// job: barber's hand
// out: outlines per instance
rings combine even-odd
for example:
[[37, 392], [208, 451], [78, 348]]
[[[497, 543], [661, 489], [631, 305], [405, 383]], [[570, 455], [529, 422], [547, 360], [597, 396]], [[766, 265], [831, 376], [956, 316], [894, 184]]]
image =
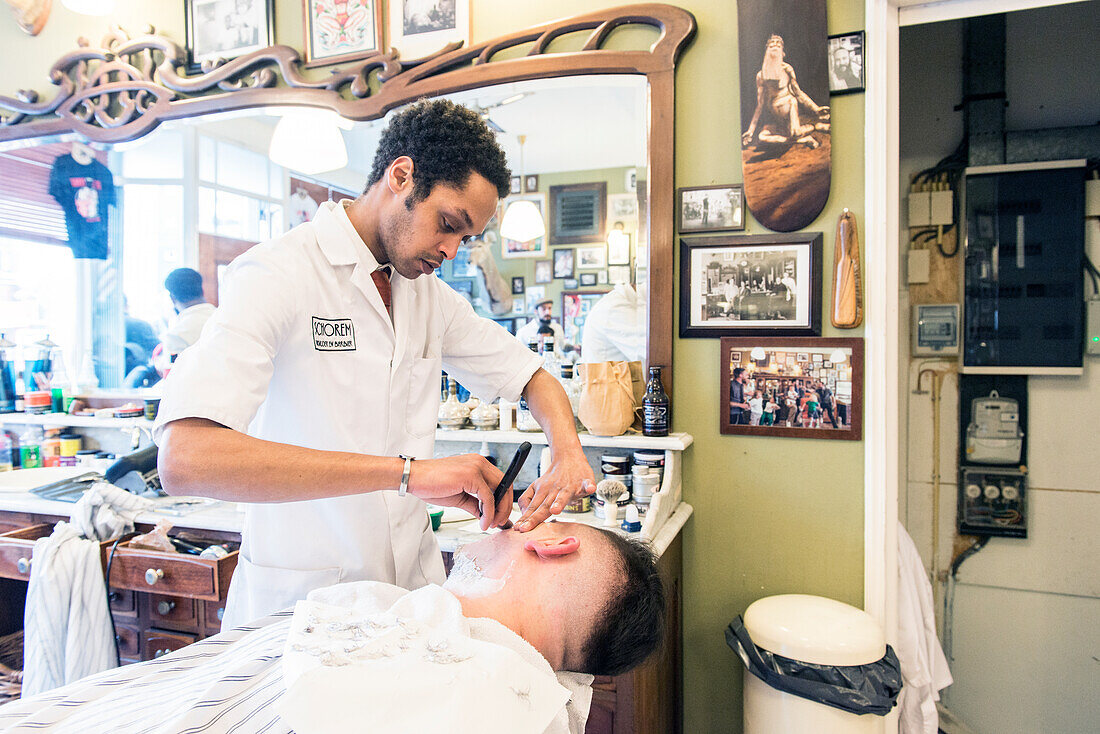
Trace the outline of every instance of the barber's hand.
[[563, 457], [553, 459], [548, 472], [543, 475], [530, 485], [520, 498], [519, 503], [523, 511], [521, 516], [515, 525], [515, 529], [522, 532], [532, 529], [547, 519], [551, 514], [556, 515], [561, 513], [566, 505], [578, 497], [590, 494], [595, 491], [595, 482], [593, 472], [583, 453], [578, 451]]
[[503, 477], [503, 473], [480, 454], [466, 454], [444, 458], [412, 461], [408, 492], [427, 502], [437, 505], [457, 507], [480, 519], [481, 530], [503, 525], [508, 521], [513, 502], [511, 488], [506, 492], [499, 505], [494, 506], [494, 490]]

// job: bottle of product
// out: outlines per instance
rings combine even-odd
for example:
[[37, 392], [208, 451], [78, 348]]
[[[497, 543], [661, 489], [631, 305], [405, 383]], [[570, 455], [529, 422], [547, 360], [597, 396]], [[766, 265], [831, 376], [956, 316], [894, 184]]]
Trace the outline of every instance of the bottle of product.
[[649, 367], [649, 379], [643, 402], [643, 435], [648, 436], [668, 436], [670, 422], [669, 399], [662, 384], [660, 367]]
[[6, 433], [0, 430], [0, 472], [10, 471], [14, 469], [12, 457], [12, 442]]
[[579, 412], [580, 392], [578, 383], [574, 379], [574, 366], [569, 363], [563, 363], [560, 367], [560, 381], [568, 397], [573, 414], [576, 418]]
[[32, 468], [38, 468], [42, 466], [41, 450], [42, 432], [42, 427], [31, 425], [20, 435], [20, 460], [21, 468], [27, 469]]
[[15, 365], [14, 350], [15, 344], [7, 339], [4, 334], [0, 334], [0, 413], [10, 413], [16, 411], [16, 401], [17, 393], [16, 378], [17, 374]]
[[[541, 431], [541, 428], [531, 413], [525, 397], [521, 395], [516, 412], [516, 429], [520, 431], [533, 432]], [[535, 339], [531, 339], [528, 344], [529, 349], [536, 354], [539, 352], [539, 342]]]
[[544, 368], [552, 375], [556, 377], [560, 374], [560, 363], [555, 352], [555, 342], [553, 336], [549, 336], [544, 337], [542, 353], [544, 361]]
[[50, 381], [51, 399], [51, 413], [65, 413], [65, 392], [69, 387], [69, 378], [66, 370], [64, 357], [61, 350], [56, 350], [51, 362], [52, 372]]

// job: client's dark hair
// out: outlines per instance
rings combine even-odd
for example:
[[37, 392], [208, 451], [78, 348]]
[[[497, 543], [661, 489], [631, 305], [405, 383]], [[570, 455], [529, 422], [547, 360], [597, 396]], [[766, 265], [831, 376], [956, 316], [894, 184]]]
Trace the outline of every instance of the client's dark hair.
[[657, 569], [656, 556], [647, 545], [612, 532], [604, 532], [605, 536], [618, 554], [623, 580], [618, 588], [609, 589], [608, 601], [597, 617], [597, 622], [582, 651], [583, 663], [580, 672], [596, 675], [615, 676], [631, 669], [642, 662], [657, 649], [663, 639], [666, 599], [664, 588]]
[[466, 184], [472, 171], [480, 174], [495, 187], [501, 198], [510, 192], [510, 171], [503, 151], [489, 127], [476, 112], [447, 100], [419, 101], [396, 114], [381, 135], [365, 190], [381, 180], [387, 168], [397, 157], [408, 156], [413, 160], [414, 191], [406, 203], [409, 207], [427, 198], [437, 182], [460, 188]]

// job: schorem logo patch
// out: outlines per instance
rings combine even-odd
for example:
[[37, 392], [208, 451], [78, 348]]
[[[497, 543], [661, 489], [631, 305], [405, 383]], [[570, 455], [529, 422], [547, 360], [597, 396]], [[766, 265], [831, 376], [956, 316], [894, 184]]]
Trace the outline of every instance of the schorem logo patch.
[[356, 349], [353, 324], [351, 319], [327, 319], [314, 316], [312, 320], [312, 330], [315, 349], [319, 351], [352, 351]]

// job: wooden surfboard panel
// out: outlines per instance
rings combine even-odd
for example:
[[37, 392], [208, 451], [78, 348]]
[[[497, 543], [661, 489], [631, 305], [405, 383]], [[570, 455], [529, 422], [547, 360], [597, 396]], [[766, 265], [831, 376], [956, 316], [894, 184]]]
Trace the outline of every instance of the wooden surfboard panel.
[[[825, 0], [738, 0], [738, 19], [743, 177], [746, 205], [757, 220], [770, 230], [788, 232], [805, 228], [820, 214], [829, 196], [831, 177], [831, 145], [827, 67], [827, 34]], [[774, 42], [773, 35], [782, 39], [781, 45]]]

